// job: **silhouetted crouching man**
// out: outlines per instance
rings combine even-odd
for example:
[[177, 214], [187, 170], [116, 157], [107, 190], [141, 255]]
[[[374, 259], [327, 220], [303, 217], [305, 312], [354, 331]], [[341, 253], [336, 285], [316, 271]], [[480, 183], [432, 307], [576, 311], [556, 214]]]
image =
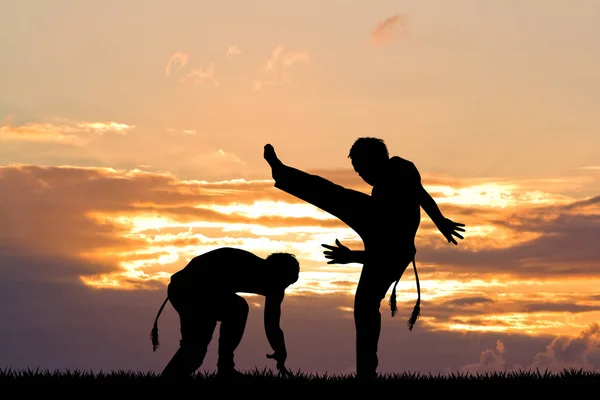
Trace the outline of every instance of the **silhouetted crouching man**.
[[218, 348], [218, 376], [227, 377], [242, 375], [235, 369], [234, 352], [240, 343], [244, 333], [249, 311], [247, 301], [236, 293], [247, 293], [265, 296], [264, 317], [264, 324], [266, 336], [274, 352], [266, 357], [276, 360], [278, 370], [284, 374], [288, 373], [285, 365], [287, 354], [283, 331], [280, 327], [281, 305], [284, 298], [286, 288], [296, 282], [299, 276], [299, 263], [293, 254], [285, 253], [273, 253], [265, 259], [245, 250], [226, 247], [207, 252], [192, 259], [184, 269], [172, 275], [168, 290], [168, 295], [157, 314], [151, 335], [154, 352], [158, 347], [158, 319], [167, 301], [170, 301], [173, 307], [179, 314], [181, 336], [180, 347], [162, 372], [163, 377], [189, 377], [202, 365], [217, 322], [221, 321]]
[[392, 316], [396, 313], [396, 286], [408, 265], [413, 262], [417, 281], [418, 299], [408, 324], [411, 331], [420, 314], [420, 288], [414, 259], [416, 252], [414, 240], [420, 223], [420, 207], [423, 207], [449, 242], [456, 243], [452, 235], [462, 238], [455, 230], [465, 231], [457, 226], [463, 226], [443, 217], [434, 201], [422, 186], [420, 175], [414, 164], [399, 157], [389, 157], [387, 148], [383, 140], [374, 138], [360, 138], [353, 144], [349, 156], [357, 173], [373, 188], [371, 195], [343, 187], [321, 177], [304, 172], [284, 164], [277, 156], [273, 147], [268, 143], [264, 149], [264, 157], [271, 167], [276, 187], [337, 217], [355, 231], [363, 241], [365, 251], [351, 251], [336, 240], [337, 247], [325, 245], [330, 251], [324, 252], [327, 258], [333, 259], [328, 263], [362, 263], [363, 267], [354, 299], [354, 315], [356, 334], [356, 377], [369, 379], [375, 377], [378, 364], [377, 350], [381, 327], [380, 303], [393, 283], [394, 287], [390, 301]]

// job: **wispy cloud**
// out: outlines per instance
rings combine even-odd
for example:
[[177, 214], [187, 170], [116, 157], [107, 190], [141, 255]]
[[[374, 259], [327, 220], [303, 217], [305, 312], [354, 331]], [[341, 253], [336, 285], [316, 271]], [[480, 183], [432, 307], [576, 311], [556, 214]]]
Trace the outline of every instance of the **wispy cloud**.
[[169, 59], [165, 68], [165, 73], [166, 77], [170, 77], [172, 68], [175, 67], [178, 69], [182, 68], [187, 64], [188, 60], [188, 55], [185, 53], [177, 52], [172, 55]]
[[310, 61], [310, 54], [304, 51], [284, 51], [284, 46], [280, 45], [273, 49], [269, 58], [266, 62], [263, 71], [266, 77], [261, 80], [255, 80], [253, 84], [255, 90], [259, 90], [265, 86], [278, 86], [290, 82], [290, 78], [287, 69], [296, 64]]
[[60, 118], [56, 118], [51, 122], [39, 123], [33, 122], [18, 126], [14, 126], [11, 120], [6, 120], [4, 125], [0, 125], [0, 140], [5, 141], [15, 141], [49, 143], [55, 143], [78, 146], [85, 146], [93, 137], [89, 135], [101, 136], [108, 133], [124, 135], [136, 126], [117, 122], [109, 121], [100, 122], [78, 121], [74, 121]]
[[55, 119], [58, 121], [64, 123], [63, 127], [67, 127], [69, 129], [92, 133], [100, 135], [107, 133], [114, 133], [124, 135], [129, 131], [136, 127], [133, 125], [129, 125], [122, 123], [110, 121], [104, 122], [81, 122], [73, 121], [65, 119]]
[[388, 43], [392, 41], [394, 37], [394, 31], [400, 28], [405, 28], [405, 17], [397, 14], [387, 18], [379, 23], [371, 33], [370, 37], [372, 45], [376, 47], [379, 47]]
[[[193, 83], [199, 85], [209, 82], [216, 86], [220, 85], [215, 75], [216, 69], [214, 62], [210, 62], [208, 65], [194, 68], [190, 67], [179, 80], [180, 83], [191, 81]], [[175, 67], [179, 70], [183, 69], [188, 63], [188, 55], [185, 53], [174, 53], [170, 58], [166, 66], [165, 71], [166, 76], [170, 77], [173, 68]]]
[[81, 146], [87, 144], [87, 141], [76, 134], [72, 133], [68, 129], [48, 123], [30, 123], [22, 126], [14, 126], [6, 125], [0, 126], [0, 140], [5, 141], [16, 141], [50, 143], [48, 142], [70, 145]]
[[241, 50], [235, 45], [229, 45], [227, 52], [228, 55], [231, 56], [235, 56], [241, 54]]
[[189, 73], [187, 75], [180, 79], [180, 82], [192, 81], [194, 84], [201, 85], [208, 82], [213, 84], [214, 86], [218, 86], [220, 83], [215, 75], [216, 71], [215, 63], [211, 62], [205, 67], [191, 68]]
[[179, 129], [169, 128], [168, 127], [167, 132], [172, 133], [176, 133], [193, 136], [196, 135], [197, 131], [196, 129]]

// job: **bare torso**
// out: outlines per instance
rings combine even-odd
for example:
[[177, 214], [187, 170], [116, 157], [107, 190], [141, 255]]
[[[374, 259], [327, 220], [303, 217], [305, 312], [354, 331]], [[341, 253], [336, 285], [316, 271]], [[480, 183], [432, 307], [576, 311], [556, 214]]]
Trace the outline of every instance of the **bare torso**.
[[236, 248], [224, 247], [200, 255], [192, 259], [185, 268], [174, 274], [171, 278], [171, 282], [210, 293], [244, 293], [257, 294], [265, 296], [283, 291], [282, 285], [275, 281], [274, 276], [270, 272], [265, 260], [248, 251]]

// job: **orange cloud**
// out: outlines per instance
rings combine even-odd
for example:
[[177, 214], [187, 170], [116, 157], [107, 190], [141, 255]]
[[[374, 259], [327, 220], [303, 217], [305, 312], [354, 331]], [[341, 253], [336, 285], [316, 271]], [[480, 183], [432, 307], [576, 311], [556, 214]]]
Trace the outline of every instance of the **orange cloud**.
[[265, 79], [254, 81], [254, 90], [259, 90], [266, 86], [277, 86], [282, 85], [291, 81], [290, 77], [287, 71], [288, 68], [298, 63], [310, 61], [310, 55], [304, 51], [293, 51], [287, 52], [282, 45], [279, 45], [272, 50], [271, 55], [263, 68], [266, 75]]
[[192, 81], [193, 83], [198, 85], [202, 85], [207, 82], [209, 82], [216, 86], [220, 84], [218, 80], [215, 75], [216, 73], [216, 69], [215, 65], [212, 61], [207, 67], [192, 68], [189, 73], [179, 80], [181, 82]]
[[[194, 255], [222, 246], [242, 247], [264, 256], [273, 251], [289, 251], [297, 254], [302, 266], [301, 278], [291, 291], [293, 295], [312, 293], [319, 296], [354, 292], [360, 271], [360, 265], [327, 265], [320, 244], [334, 242], [336, 238], [353, 249], [362, 249], [362, 243], [353, 231], [335, 218], [274, 188], [271, 180], [231, 180], [215, 182], [180, 180], [171, 174], [105, 168], [14, 166], [0, 167], [0, 244], [46, 261], [50, 256], [74, 260], [61, 272], [90, 286], [129, 289], [161, 286]], [[596, 244], [600, 239], [600, 198], [571, 198], [545, 190], [556, 185], [556, 179], [546, 186], [541, 179], [534, 196], [528, 195], [528, 185], [515, 181], [496, 186], [489, 184], [481, 193], [479, 180], [431, 179], [424, 175], [424, 186], [447, 186], [439, 200], [444, 215], [467, 224], [466, 239], [457, 246], [448, 245], [425, 214], [417, 238], [417, 260], [421, 281], [423, 308], [422, 326], [431, 330], [497, 332], [568, 332], [581, 328], [600, 315], [599, 293], [590, 291], [589, 287], [600, 280]], [[412, 269], [408, 268], [398, 286], [398, 305], [408, 310], [414, 304], [415, 288]], [[324, 172], [360, 189], [361, 184], [352, 170]], [[86, 268], [77, 269], [78, 261]]]
[[72, 133], [67, 133], [59, 126], [55, 126], [48, 123], [44, 124], [34, 123], [30, 123], [23, 126], [12, 126], [6, 125], [0, 126], [0, 140], [7, 141], [43, 142], [50, 142], [70, 145], [81, 146], [87, 144], [87, 141]]
[[379, 47], [392, 41], [394, 29], [398, 27], [404, 28], [405, 24], [405, 18], [400, 15], [396, 14], [387, 18], [378, 24], [374, 30], [372, 31], [370, 36], [372, 45], [376, 47]]
[[56, 118], [54, 122], [38, 123], [33, 122], [19, 126], [12, 125], [10, 120], [5, 121], [5, 124], [0, 126], [0, 140], [5, 141], [16, 141], [46, 143], [56, 143], [77, 146], [83, 146], [88, 144], [94, 135], [103, 135], [107, 133], [111, 133], [124, 135], [136, 126], [111, 121], [99, 122], [74, 121]]
[[[550, 282], [536, 282], [532, 280], [519, 280], [506, 279], [497, 281], [495, 287], [484, 281], [468, 285], [456, 282], [456, 290], [447, 290], [437, 289], [431, 284], [422, 293], [427, 300], [422, 307], [428, 311], [422, 322], [430, 329], [442, 330], [525, 333], [529, 335], [549, 335], [559, 333], [568, 334], [584, 328], [600, 316], [600, 292], [581, 293], [577, 291], [585, 287], [585, 280], [576, 280], [566, 284], [557, 279]], [[569, 323], [565, 323], [565, 319], [569, 319]]]

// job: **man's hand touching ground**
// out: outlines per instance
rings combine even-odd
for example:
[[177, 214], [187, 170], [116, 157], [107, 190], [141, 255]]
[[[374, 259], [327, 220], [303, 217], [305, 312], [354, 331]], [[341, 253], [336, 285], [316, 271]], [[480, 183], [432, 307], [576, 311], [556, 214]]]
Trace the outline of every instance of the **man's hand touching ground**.
[[280, 356], [275, 353], [271, 354], [267, 354], [266, 356], [267, 358], [276, 360], [277, 363], [276, 366], [280, 374], [286, 376], [290, 375], [290, 371], [286, 368], [285, 363], [286, 359], [285, 358]]

